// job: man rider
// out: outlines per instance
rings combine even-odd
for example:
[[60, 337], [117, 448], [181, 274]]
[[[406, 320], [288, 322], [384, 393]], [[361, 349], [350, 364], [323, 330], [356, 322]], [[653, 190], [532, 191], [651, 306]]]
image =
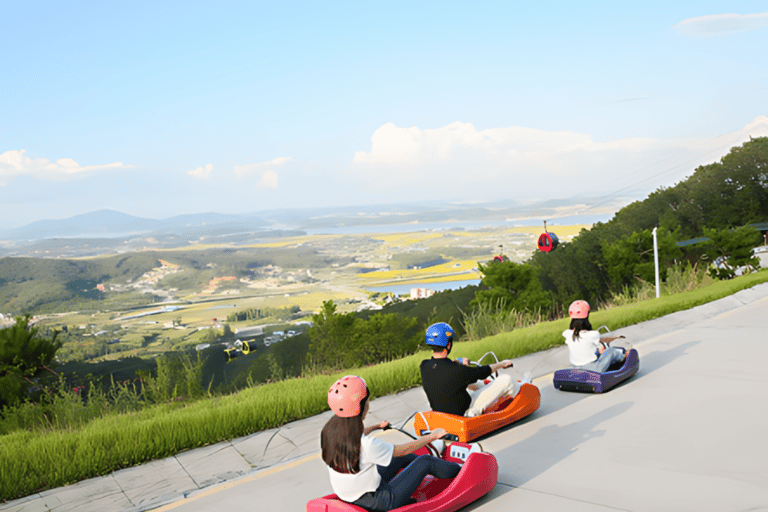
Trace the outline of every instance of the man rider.
[[454, 332], [450, 325], [444, 322], [431, 325], [426, 332], [426, 343], [433, 348], [432, 358], [422, 361], [420, 365], [423, 386], [432, 409], [436, 411], [470, 417], [479, 415], [498, 398], [506, 394], [514, 396], [519, 388], [518, 382], [506, 374], [501, 374], [487, 385], [481, 382], [500, 369], [512, 367], [513, 363], [508, 359], [490, 365], [478, 366], [469, 366], [469, 360], [460, 358], [454, 361], [448, 358], [452, 348]]

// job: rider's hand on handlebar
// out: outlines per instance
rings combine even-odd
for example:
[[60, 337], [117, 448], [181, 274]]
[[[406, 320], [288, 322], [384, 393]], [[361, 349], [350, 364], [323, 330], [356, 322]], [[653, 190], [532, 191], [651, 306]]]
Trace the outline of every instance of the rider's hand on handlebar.
[[441, 439], [447, 435], [448, 433], [445, 429], [441, 428], [437, 428], [430, 434], [433, 438], [433, 440]]

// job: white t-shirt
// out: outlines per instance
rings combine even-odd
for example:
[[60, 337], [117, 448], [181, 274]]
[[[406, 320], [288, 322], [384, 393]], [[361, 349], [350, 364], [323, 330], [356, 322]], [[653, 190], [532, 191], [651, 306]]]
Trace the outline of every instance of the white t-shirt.
[[381, 480], [376, 465], [387, 466], [391, 463], [394, 449], [394, 445], [364, 434], [361, 438], [360, 471], [354, 474], [340, 473], [328, 467], [332, 489], [337, 496], [347, 502], [353, 502], [367, 492], [373, 492], [379, 487]]
[[567, 329], [562, 334], [569, 348], [570, 361], [573, 366], [582, 366], [588, 364], [597, 360], [596, 351], [601, 347], [600, 338], [600, 333], [597, 331], [580, 331], [579, 337], [574, 340], [572, 329]]

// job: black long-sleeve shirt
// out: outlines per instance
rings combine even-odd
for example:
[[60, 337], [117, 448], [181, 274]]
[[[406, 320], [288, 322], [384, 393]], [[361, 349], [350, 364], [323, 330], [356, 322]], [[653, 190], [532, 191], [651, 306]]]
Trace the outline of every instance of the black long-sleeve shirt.
[[432, 358], [421, 362], [420, 367], [422, 383], [432, 410], [447, 413], [463, 416], [471, 402], [471, 398], [467, 390], [467, 386], [479, 380], [483, 380], [490, 376], [492, 372], [490, 366], [467, 366], [446, 358]]

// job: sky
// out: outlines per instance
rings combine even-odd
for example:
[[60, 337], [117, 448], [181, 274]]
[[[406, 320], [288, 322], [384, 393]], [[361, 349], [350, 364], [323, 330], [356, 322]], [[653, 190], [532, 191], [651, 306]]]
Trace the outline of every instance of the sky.
[[195, 2], [189, 1], [43, 2], [32, 0], [4, 4], [0, 35], [0, 230], [44, 219], [60, 219], [105, 208], [156, 220], [200, 211], [233, 214], [287, 208], [397, 204], [435, 205], [506, 201], [511, 204], [586, 196], [632, 202], [659, 188], [671, 186], [755, 136], [768, 136], [768, 10], [764, 1], [539, 2], [479, 1], [263, 2]]

